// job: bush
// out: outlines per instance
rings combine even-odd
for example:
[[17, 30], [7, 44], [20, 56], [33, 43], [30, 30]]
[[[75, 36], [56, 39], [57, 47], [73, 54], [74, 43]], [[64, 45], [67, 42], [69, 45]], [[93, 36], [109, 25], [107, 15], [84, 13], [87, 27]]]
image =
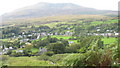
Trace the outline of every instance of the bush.
[[45, 61], [49, 60], [49, 56], [42, 54], [44, 55], [40, 55], [40, 56], [36, 58], [39, 60], [45, 60]]
[[12, 56], [17, 57], [25, 55], [23, 53], [17, 52], [19, 53], [13, 52], [9, 55]]
[[49, 58], [52, 62], [61, 62], [63, 59], [64, 58], [69, 54], [56, 54], [52, 56]]
[[65, 58], [63, 59], [62, 64], [66, 66], [84, 66], [85, 64], [84, 65], [85, 56], [82, 54], [71, 54], [69, 55]]
[[54, 55], [54, 52], [53, 51], [50, 51], [43, 53], [48, 56], [50, 56]]
[[80, 50], [80, 45], [78, 44], [71, 44], [71, 46], [67, 47], [66, 46], [65, 52], [68, 53], [77, 53], [78, 51], [79, 48]]
[[9, 59], [9, 56], [7, 55], [1, 55], [0, 58], [0, 60], [5, 61]]
[[7, 54], [5, 55], [10, 55], [12, 52], [12, 50], [8, 50]]
[[66, 46], [62, 43], [52, 43], [48, 45], [47, 48], [49, 51], [52, 51], [56, 54], [64, 53], [65, 48]]
[[104, 66], [110, 66], [112, 62], [111, 56], [111, 52], [112, 51], [108, 50], [103, 51], [105, 50], [93, 51], [92, 50], [85, 53], [81, 54], [73, 54], [69, 55], [62, 61], [63, 63], [63, 65], [72, 66], [101, 66], [99, 67]]

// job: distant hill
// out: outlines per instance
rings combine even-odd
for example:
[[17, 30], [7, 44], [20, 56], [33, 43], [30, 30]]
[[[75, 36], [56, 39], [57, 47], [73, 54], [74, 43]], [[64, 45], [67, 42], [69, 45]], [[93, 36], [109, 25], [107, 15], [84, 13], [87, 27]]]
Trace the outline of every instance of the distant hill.
[[4, 20], [11, 19], [17, 19], [21, 18], [19, 19], [23, 18], [21, 19], [26, 18], [35, 18], [48, 16], [52, 16], [67, 15], [77, 15], [92, 14], [108, 14], [108, 15], [113, 13], [117, 13], [116, 12], [104, 10], [99, 10], [91, 8], [89, 8], [85, 7], [70, 3], [39, 3], [31, 6], [29, 6], [22, 8], [18, 9], [10, 13], [5, 13], [7, 14], [2, 15]]

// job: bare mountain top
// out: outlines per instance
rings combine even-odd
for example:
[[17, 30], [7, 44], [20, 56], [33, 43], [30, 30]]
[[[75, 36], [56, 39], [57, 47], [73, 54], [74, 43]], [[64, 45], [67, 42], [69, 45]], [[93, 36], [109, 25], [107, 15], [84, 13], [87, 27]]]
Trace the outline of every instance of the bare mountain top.
[[5, 20], [8, 19], [12, 19], [27, 18], [35, 18], [39, 17], [52, 16], [67, 15], [77, 15], [92, 14], [105, 14], [110, 13], [113, 11], [99, 10], [91, 8], [89, 8], [85, 7], [70, 3], [47, 3], [41, 2], [43, 3], [34, 4], [36, 5], [28, 6], [23, 8], [17, 9], [17, 10], [10, 13], [7, 13], [3, 15], [3, 19]]

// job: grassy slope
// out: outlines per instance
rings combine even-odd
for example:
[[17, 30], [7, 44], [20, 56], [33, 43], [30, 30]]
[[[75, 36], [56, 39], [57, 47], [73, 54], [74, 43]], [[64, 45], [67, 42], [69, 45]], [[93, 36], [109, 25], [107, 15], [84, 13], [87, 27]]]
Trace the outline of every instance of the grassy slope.
[[66, 36], [58, 35], [54, 35], [51, 37], [55, 37], [59, 39], [61, 39], [59, 38], [68, 39], [72, 37], [70, 36]]
[[44, 61], [35, 59], [38, 57], [10, 57], [8, 61], [9, 66], [53, 66], [55, 65], [50, 63], [52, 62], [48, 61]]
[[101, 40], [104, 41], [104, 44], [110, 44], [116, 42], [116, 38], [109, 37], [109, 38], [106, 37]]
[[65, 15], [63, 16], [51, 16], [47, 17], [35, 18], [22, 19], [18, 19], [12, 20], [4, 21], [4, 25], [11, 25], [9, 24], [13, 25], [11, 24], [18, 25], [22, 25], [20, 24], [24, 25], [26, 24], [33, 25], [39, 25], [44, 24], [57, 23], [53, 21], [57, 21], [65, 23], [63, 22], [67, 21], [73, 21], [79, 19], [89, 19], [87, 18], [96, 19], [108, 19], [110, 18], [102, 15]]
[[102, 21], [96, 21], [90, 23], [93, 25], [105, 24], [116, 23], [119, 21], [117, 20], [109, 20], [104, 22]]

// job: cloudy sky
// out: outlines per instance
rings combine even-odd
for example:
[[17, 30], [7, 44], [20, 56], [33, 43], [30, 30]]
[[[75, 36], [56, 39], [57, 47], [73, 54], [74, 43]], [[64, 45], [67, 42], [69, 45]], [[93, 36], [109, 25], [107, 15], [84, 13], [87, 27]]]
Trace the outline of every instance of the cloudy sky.
[[0, 0], [0, 15], [4, 14], [5, 13], [11, 12], [19, 8], [20, 8], [31, 5], [41, 2], [45, 2], [56, 3], [72, 3], [87, 7], [99, 9], [104, 10], [118, 10], [118, 3], [120, 0]]

